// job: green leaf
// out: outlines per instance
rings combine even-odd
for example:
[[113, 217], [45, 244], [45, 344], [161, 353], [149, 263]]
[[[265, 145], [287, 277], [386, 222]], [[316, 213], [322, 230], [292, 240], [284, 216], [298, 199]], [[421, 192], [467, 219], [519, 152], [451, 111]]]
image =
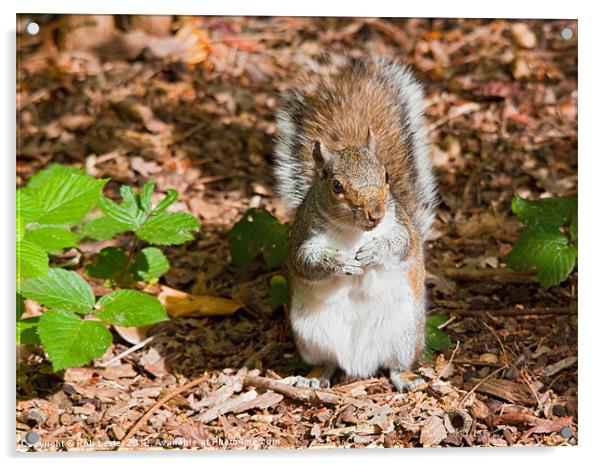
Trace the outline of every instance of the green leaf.
[[17, 211], [16, 220], [16, 240], [19, 241], [23, 239], [25, 235], [26, 222], [24, 217], [18, 212]]
[[261, 251], [265, 259], [268, 269], [283, 267], [286, 257], [288, 241], [288, 228], [280, 223], [275, 223], [269, 230], [262, 244]]
[[576, 215], [572, 218], [569, 229], [569, 231], [572, 239], [576, 241], [578, 240], [578, 219]]
[[287, 281], [285, 277], [281, 275], [274, 275], [270, 280], [269, 296], [272, 302], [275, 306], [279, 306], [289, 301], [289, 290]]
[[119, 204], [102, 196], [99, 200], [99, 206], [106, 216], [114, 221], [124, 230], [135, 230], [141, 226], [144, 220], [144, 212], [140, 208], [135, 194], [131, 188], [123, 185], [120, 189], [123, 201]]
[[19, 320], [25, 311], [24, 301], [23, 297], [18, 294], [16, 296], [16, 311], [17, 311], [16, 315], [16, 319]]
[[234, 265], [238, 267], [244, 267], [249, 265], [262, 253], [269, 268], [281, 267], [285, 257], [288, 238], [288, 231], [286, 227], [278, 223], [276, 218], [263, 209], [249, 209], [243, 216], [241, 220], [237, 222], [229, 233], [228, 239]]
[[97, 303], [101, 310], [96, 313], [97, 317], [111, 324], [124, 327], [138, 327], [153, 324], [161, 321], [168, 320], [167, 314], [161, 303], [155, 298], [144, 293], [132, 290], [119, 290], [104, 296]]
[[80, 313], [85, 314], [90, 312], [95, 302], [93, 290], [87, 282], [75, 272], [56, 268], [50, 268], [47, 276], [43, 277], [29, 278], [21, 280], [18, 286], [17, 292], [27, 298], [34, 300], [43, 305], [49, 308], [58, 308]]
[[30, 240], [36, 243], [48, 252], [59, 252], [66, 248], [77, 247], [77, 235], [63, 228], [57, 227], [45, 226], [28, 230], [26, 234], [26, 239]]
[[17, 258], [17, 278], [27, 279], [35, 277], [42, 277], [47, 275], [49, 261], [48, 256], [46, 253], [40, 246], [33, 242], [26, 239], [16, 242]]
[[153, 279], [158, 278], [169, 270], [170, 265], [168, 260], [165, 256], [162, 251], [157, 248], [151, 247], [143, 249], [138, 253], [130, 270], [134, 277], [138, 280], [149, 281]]
[[127, 261], [127, 256], [122, 249], [113, 247], [108, 247], [102, 249], [97, 256], [95, 261], [86, 267], [86, 273], [90, 276], [97, 278], [110, 279], [116, 279], [124, 268]]
[[37, 327], [40, 317], [32, 317], [25, 319], [21, 320], [17, 320], [16, 325], [16, 340], [17, 344], [27, 344], [32, 345], [39, 344], [40, 340], [36, 332]]
[[118, 234], [119, 234], [129, 230], [118, 222], [106, 216], [95, 218], [84, 222], [79, 236], [80, 239], [88, 238], [99, 241], [111, 239]]
[[55, 177], [63, 175], [78, 175], [88, 177], [90, 176], [83, 170], [55, 163], [37, 172], [28, 182], [27, 187], [33, 190], [37, 189], [47, 183]]
[[165, 198], [161, 200], [153, 210], [156, 214], [162, 212], [175, 202], [178, 198], [179, 194], [177, 190], [173, 189], [167, 189]]
[[444, 315], [433, 315], [427, 317], [425, 329], [425, 340], [427, 348], [433, 351], [440, 351], [451, 346], [452, 343], [450, 337], [442, 330], [437, 328], [449, 319]]
[[171, 213], [167, 212], [163, 212], [152, 216], [136, 231], [136, 235], [141, 239], [151, 244], [168, 245], [176, 245], [181, 244], [194, 238], [192, 232], [198, 231], [200, 226], [198, 220], [189, 214], [181, 212]]
[[506, 263], [512, 268], [519, 271], [527, 271], [537, 269], [539, 281], [545, 289], [558, 284], [565, 280], [574, 267], [577, 255], [577, 245], [569, 244], [567, 236], [562, 233], [556, 225], [540, 223], [533, 223], [522, 229], [510, 253], [504, 257]]
[[17, 215], [21, 216], [24, 222], [28, 223], [36, 221], [42, 213], [42, 207], [38, 201], [31, 192], [30, 188], [24, 188], [17, 190], [16, 196], [17, 206]]
[[577, 208], [577, 197], [561, 197], [549, 198], [531, 201], [522, 198], [515, 194], [512, 201], [512, 210], [523, 223], [530, 223], [535, 221], [545, 223], [559, 227], [567, 224], [569, 218]]
[[149, 213], [152, 209], [152, 202], [151, 198], [156, 184], [152, 181], [147, 181], [143, 187], [140, 194], [140, 205], [144, 212]]
[[84, 365], [97, 358], [102, 357], [113, 340], [110, 332], [101, 322], [83, 319], [68, 310], [49, 310], [42, 315], [37, 326], [37, 332], [47, 354], [52, 362], [53, 370], [58, 371], [65, 368]]
[[41, 185], [31, 192], [41, 206], [42, 212], [35, 220], [40, 223], [53, 224], [60, 224], [71, 223], [80, 221], [99, 199], [104, 185], [108, 180], [97, 180], [87, 175], [69, 174], [58, 174]]

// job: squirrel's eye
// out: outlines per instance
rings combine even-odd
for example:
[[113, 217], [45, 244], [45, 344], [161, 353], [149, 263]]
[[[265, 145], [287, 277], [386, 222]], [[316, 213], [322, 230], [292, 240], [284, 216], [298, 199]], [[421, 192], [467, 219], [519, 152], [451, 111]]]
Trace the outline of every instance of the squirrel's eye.
[[385, 181], [387, 185], [389, 182], [389, 174], [387, 171], [385, 174]]
[[339, 194], [343, 192], [343, 187], [341, 183], [337, 180], [335, 180], [337, 179], [333, 180], [332, 187], [333, 192]]

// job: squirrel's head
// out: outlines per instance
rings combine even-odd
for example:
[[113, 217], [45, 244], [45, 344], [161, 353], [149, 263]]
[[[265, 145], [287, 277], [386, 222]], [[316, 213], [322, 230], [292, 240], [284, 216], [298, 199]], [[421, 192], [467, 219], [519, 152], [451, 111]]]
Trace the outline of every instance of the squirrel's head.
[[317, 178], [323, 194], [321, 198], [322, 204], [330, 220], [343, 227], [370, 230], [377, 226], [385, 215], [385, 204], [389, 196], [388, 175], [376, 152], [376, 140], [373, 132], [368, 130], [366, 144], [358, 147], [348, 147], [341, 150], [328, 150], [320, 140], [315, 141], [312, 153], [317, 172]]

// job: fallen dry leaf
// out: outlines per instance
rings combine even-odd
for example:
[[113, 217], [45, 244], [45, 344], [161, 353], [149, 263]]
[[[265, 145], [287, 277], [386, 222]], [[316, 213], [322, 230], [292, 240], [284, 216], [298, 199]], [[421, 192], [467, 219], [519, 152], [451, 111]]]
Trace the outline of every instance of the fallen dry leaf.
[[242, 302], [235, 300], [210, 296], [194, 295], [173, 289], [166, 286], [162, 286], [158, 298], [162, 303], [171, 317], [211, 316], [232, 314], [243, 306]]
[[447, 431], [445, 427], [442, 419], [436, 416], [430, 416], [426, 421], [424, 425], [421, 430], [420, 443], [425, 447], [429, 447], [437, 445], [444, 439], [447, 437]]

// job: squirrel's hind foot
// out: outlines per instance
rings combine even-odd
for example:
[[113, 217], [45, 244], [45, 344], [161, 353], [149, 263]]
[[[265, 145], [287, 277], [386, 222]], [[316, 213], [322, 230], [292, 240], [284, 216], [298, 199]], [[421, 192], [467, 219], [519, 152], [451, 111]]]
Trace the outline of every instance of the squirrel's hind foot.
[[315, 367], [305, 376], [291, 376], [281, 381], [294, 386], [306, 388], [330, 388], [330, 380], [336, 370], [336, 366], [329, 366], [325, 367]]
[[422, 378], [410, 372], [404, 371], [394, 370], [390, 370], [390, 377], [391, 381], [395, 387], [400, 393], [417, 391], [425, 389], [427, 385], [426, 381]]

